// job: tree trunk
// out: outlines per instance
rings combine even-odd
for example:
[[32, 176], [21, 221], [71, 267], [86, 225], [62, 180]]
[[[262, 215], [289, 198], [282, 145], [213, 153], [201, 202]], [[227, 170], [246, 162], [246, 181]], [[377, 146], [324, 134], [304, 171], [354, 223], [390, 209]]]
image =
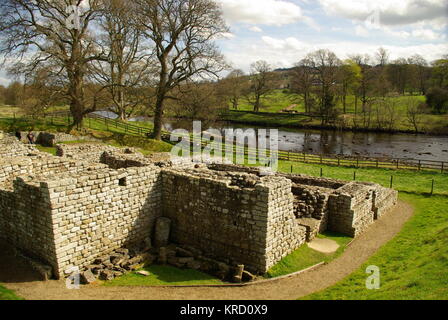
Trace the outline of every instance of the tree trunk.
[[154, 124], [154, 130], [152, 136], [153, 139], [161, 141], [162, 128], [163, 112], [163, 105], [164, 99], [160, 94], [157, 98], [155, 109]]
[[256, 98], [254, 106], [254, 112], [259, 112], [260, 108], [260, 97], [258, 96], [256, 96]]

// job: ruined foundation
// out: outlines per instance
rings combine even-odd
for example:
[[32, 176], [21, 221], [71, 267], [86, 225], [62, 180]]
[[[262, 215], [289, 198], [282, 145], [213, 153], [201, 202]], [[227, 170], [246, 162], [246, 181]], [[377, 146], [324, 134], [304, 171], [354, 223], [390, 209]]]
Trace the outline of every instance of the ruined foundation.
[[284, 257], [320, 233], [329, 230], [356, 237], [397, 203], [397, 192], [375, 184], [315, 178], [301, 175], [278, 174], [270, 176], [262, 176], [259, 169], [220, 164], [200, 165], [185, 162], [174, 164], [168, 161], [155, 162], [131, 149], [123, 150], [96, 144], [57, 145], [59, 158], [41, 153], [33, 147], [19, 143], [14, 137], [0, 134], [0, 236], [15, 246], [52, 267], [55, 275], [61, 277], [72, 267], [83, 268], [93, 263], [96, 259], [121, 248], [138, 244], [154, 237], [155, 222], [160, 217], [170, 218], [170, 242], [198, 249], [204, 257], [221, 261], [233, 266], [243, 265], [253, 273], [263, 274]]

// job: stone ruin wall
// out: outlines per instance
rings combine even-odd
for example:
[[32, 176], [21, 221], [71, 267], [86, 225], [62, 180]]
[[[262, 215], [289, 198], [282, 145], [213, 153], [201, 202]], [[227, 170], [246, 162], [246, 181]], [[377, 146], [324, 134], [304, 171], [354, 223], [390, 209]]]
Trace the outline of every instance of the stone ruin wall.
[[138, 243], [152, 236], [155, 220], [164, 215], [172, 220], [171, 240], [181, 245], [189, 245], [201, 249], [207, 257], [213, 257], [229, 263], [244, 263], [252, 272], [263, 273], [280, 260], [320, 232], [330, 230], [356, 237], [397, 202], [397, 192], [374, 184], [314, 178], [301, 175], [278, 174], [274, 176], [262, 176], [259, 169], [228, 165], [202, 165], [184, 164], [172, 167], [167, 162], [160, 166], [155, 166], [141, 155], [111, 147], [92, 144], [58, 146], [58, 154], [64, 157], [53, 157], [39, 152], [32, 146], [25, 146], [7, 138], [0, 139], [2, 157], [0, 164], [0, 234], [18, 247], [33, 254], [51, 265], [60, 276], [71, 266], [83, 267], [92, 263], [94, 259], [121, 247]]
[[159, 216], [159, 210], [161, 203], [160, 168], [152, 166], [147, 167], [112, 170], [105, 164], [87, 162], [72, 158], [53, 157], [34, 149], [36, 155], [31, 157], [14, 157], [22, 152], [28, 152], [28, 148], [22, 150], [16, 139], [2, 149], [4, 155], [13, 156], [0, 158], [0, 236], [33, 257], [52, 266], [56, 275], [63, 276], [65, 271], [73, 266], [83, 267], [92, 263], [93, 259], [122, 247], [140, 243], [151, 236], [155, 219]]
[[53, 229], [56, 247], [56, 257], [58, 264], [58, 274], [62, 275], [64, 271], [75, 266], [82, 268], [90, 264], [97, 258], [123, 247], [131, 247], [139, 244], [151, 236], [155, 220], [159, 215], [159, 210], [161, 202], [160, 168], [151, 167], [114, 170], [106, 169], [59, 177], [55, 180], [48, 182], [48, 191], [52, 209]]
[[226, 258], [226, 263], [234, 264], [243, 263], [248, 269], [258, 273], [264, 273], [278, 261], [296, 249], [305, 242], [305, 229], [300, 227], [296, 222], [293, 213], [293, 199], [291, 193], [291, 182], [283, 178], [273, 177], [258, 178], [244, 174], [230, 174], [222, 172], [205, 172], [201, 170], [182, 170], [168, 169], [163, 171], [163, 216], [170, 218], [172, 222], [171, 231], [171, 238], [175, 243], [184, 244], [195, 247], [207, 253], [211, 258], [218, 259]]

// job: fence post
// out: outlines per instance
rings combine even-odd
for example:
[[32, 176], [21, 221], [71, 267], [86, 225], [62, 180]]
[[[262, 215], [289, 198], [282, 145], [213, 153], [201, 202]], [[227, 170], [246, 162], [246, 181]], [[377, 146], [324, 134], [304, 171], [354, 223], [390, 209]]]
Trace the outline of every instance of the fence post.
[[323, 164], [323, 157], [324, 156], [320, 155], [320, 164]]
[[356, 180], [356, 171], [354, 171], [354, 178], [353, 178], [355, 182]]
[[421, 160], [419, 160], [418, 169], [420, 172], [421, 170]]
[[390, 185], [391, 190], [393, 188], [394, 176], [391, 176]]
[[291, 165], [291, 175], [293, 172], [293, 165]]
[[441, 173], [445, 172], [444, 171], [444, 162], [442, 162], [441, 167]]
[[338, 158], [338, 167], [340, 167], [340, 158]]
[[431, 191], [430, 195], [432, 196], [434, 192], [434, 189], [435, 181], [436, 180], [432, 179], [432, 184]]
[[377, 158], [376, 163], [376, 167], [379, 168], [379, 161]]
[[323, 177], [323, 168], [320, 168], [320, 177]]
[[397, 159], [397, 169], [399, 169], [399, 159]]

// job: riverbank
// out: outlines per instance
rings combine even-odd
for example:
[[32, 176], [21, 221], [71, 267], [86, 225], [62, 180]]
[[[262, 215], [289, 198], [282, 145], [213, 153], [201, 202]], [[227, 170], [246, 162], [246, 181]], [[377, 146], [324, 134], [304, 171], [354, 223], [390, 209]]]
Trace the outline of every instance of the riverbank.
[[417, 132], [408, 124], [403, 121], [397, 121], [397, 125], [395, 129], [377, 128], [362, 128], [353, 126], [353, 119], [354, 115], [344, 115], [346, 126], [328, 124], [323, 126], [320, 119], [304, 114], [273, 113], [265, 112], [237, 111], [230, 110], [220, 115], [219, 120], [239, 124], [272, 127], [279, 127], [293, 129], [322, 130], [344, 131], [349, 132], [376, 133], [382, 133], [395, 134], [399, 133], [408, 134], [426, 134], [443, 136], [448, 135], [448, 115], [424, 115], [421, 127], [425, 129]]

